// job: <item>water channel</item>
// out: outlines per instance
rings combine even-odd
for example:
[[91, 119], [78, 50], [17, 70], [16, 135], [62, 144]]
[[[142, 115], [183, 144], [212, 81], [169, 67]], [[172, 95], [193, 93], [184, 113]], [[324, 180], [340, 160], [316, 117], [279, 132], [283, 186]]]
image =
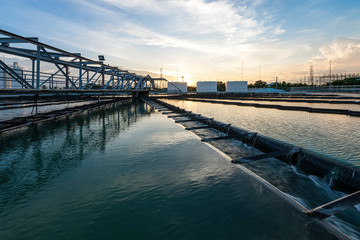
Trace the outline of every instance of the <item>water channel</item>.
[[[355, 240], [359, 237], [360, 219], [358, 209], [353, 208], [346, 212], [344, 218], [333, 217], [324, 223], [310, 218], [293, 206], [289, 202], [246, 171], [230, 162], [229, 158], [209, 145], [202, 143], [196, 135], [184, 130], [182, 126], [151, 108], [148, 104], [134, 102], [92, 111], [60, 120], [5, 133], [0, 136], [0, 239], [171, 239], [338, 239], [327, 226], [336, 226]], [[326, 192], [330, 195], [341, 195], [341, 193], [334, 193], [319, 179], [312, 179], [288, 168], [292, 171], [288, 177], [288, 169], [273, 178], [281, 180], [291, 186], [299, 192]], [[324, 199], [320, 195], [319, 199], [312, 199], [308, 204], [316, 204]], [[224, 116], [228, 116], [233, 109], [222, 108]], [[194, 111], [203, 109], [200, 102], [196, 104]], [[297, 196], [289, 190], [286, 194], [293, 194], [293, 198], [302, 198], [301, 194]], [[295, 174], [299, 176], [295, 181], [291, 176]], [[177, 102], [189, 106], [190, 102]], [[214, 111], [210, 106], [208, 111]], [[345, 220], [352, 219], [352, 223]]]
[[[302, 112], [298, 111], [291, 111], [243, 106], [227, 105], [178, 100], [165, 100], [169, 103], [205, 116], [214, 118], [225, 123], [229, 123], [244, 129], [255, 132], [301, 147], [305, 148], [353, 166], [360, 167], [360, 127], [360, 118], [343, 115], [315, 113]], [[336, 108], [336, 104], [331, 106]]]

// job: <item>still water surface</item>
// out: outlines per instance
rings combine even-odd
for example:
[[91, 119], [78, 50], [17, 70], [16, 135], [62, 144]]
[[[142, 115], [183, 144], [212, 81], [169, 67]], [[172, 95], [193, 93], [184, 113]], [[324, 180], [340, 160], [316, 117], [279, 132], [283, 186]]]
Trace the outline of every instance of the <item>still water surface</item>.
[[198, 138], [159, 113], [154, 113], [150, 107], [141, 103], [114, 106], [105, 110], [99, 110], [69, 119], [40, 125], [0, 136], [0, 239], [200, 239], [336, 239], [319, 222], [310, 219], [261, 183], [234, 165], [227, 159], [208, 145], [201, 143]]
[[246, 100], [241, 99], [241, 100], [220, 99], [219, 99], [205, 99], [203, 100], [220, 101], [236, 102], [251, 103], [269, 105], [291, 106], [295, 106], [306, 107], [314, 108], [335, 109], [342, 109], [354, 111], [360, 111], [360, 103], [354, 104], [340, 104], [320, 103], [314, 103], [298, 102], [294, 102], [274, 101], [265, 101], [267, 100], [262, 101]]
[[242, 106], [237, 106], [197, 102], [178, 100], [165, 100], [169, 103], [203, 115], [226, 123], [230, 123], [241, 128], [255, 132], [301, 147], [308, 149], [357, 167], [360, 167], [360, 118], [333, 114], [328, 114], [312, 113], [297, 111], [290, 111]]
[[[13, 105], [0, 105], [0, 121], [5, 121], [10, 120], [17, 117], [24, 117], [32, 115], [36, 113], [36, 109], [33, 107], [29, 107], [10, 109], [2, 109], [2, 108], [11, 106], [16, 107], [28, 106], [30, 105], [27, 100], [26, 103], [28, 104], [16, 102], [14, 100]], [[95, 103], [98, 101], [87, 101], [71, 102], [67, 102], [63, 101], [65, 102], [44, 106], [40, 103], [37, 109], [37, 112], [40, 113], [48, 112], [72, 107], [85, 105], [93, 103]], [[0, 99], [0, 104], [8, 104], [13, 103], [10, 101], [1, 101]]]

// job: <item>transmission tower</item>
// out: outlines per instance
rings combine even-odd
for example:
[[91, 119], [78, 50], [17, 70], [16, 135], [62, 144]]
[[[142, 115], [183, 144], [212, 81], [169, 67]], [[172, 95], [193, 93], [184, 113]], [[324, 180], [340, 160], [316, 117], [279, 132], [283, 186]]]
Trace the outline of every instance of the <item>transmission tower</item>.
[[313, 67], [311, 64], [310, 69], [309, 84], [313, 85], [314, 83], [314, 74]]

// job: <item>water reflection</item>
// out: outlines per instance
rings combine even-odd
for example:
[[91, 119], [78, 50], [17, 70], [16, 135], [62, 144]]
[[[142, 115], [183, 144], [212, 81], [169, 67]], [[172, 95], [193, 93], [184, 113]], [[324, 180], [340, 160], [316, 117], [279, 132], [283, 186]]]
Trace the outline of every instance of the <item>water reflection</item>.
[[28, 192], [36, 191], [49, 180], [59, 175], [68, 170], [81, 165], [84, 158], [95, 151], [105, 152], [107, 142], [113, 139], [124, 132], [130, 127], [143, 118], [149, 115], [153, 110], [147, 105], [140, 103], [129, 103], [121, 105], [113, 105], [105, 109], [96, 110], [79, 116], [75, 116], [65, 121], [58, 121], [28, 128], [26, 128], [0, 136], [0, 213], [5, 208], [16, 205], [16, 202], [20, 203], [24, 197]]
[[[36, 110], [35, 110], [34, 106], [32, 106], [33, 103], [28, 104], [30, 103], [28, 101], [21, 103], [13, 101], [0, 101], [0, 121], [4, 121], [12, 119], [18, 117], [24, 117], [29, 116], [35, 114]], [[37, 110], [38, 113], [50, 112], [51, 111], [63, 109], [71, 107], [80, 106], [95, 103], [98, 101], [80, 101], [76, 102], [72, 101], [73, 102], [66, 102], [64, 101], [62, 102], [50, 104], [48, 106], [48, 103], [42, 104], [44, 103], [39, 103]], [[15, 107], [19, 107], [21, 108], [5, 109], [3, 108], [7, 107], [11, 107], [9, 106]], [[14, 103], [13, 106], [9, 104]]]
[[[113, 107], [106, 111], [102, 110], [67, 121], [57, 122], [24, 131], [1, 138], [1, 145], [10, 144], [0, 151], [1, 166], [12, 165], [9, 169], [9, 180], [0, 185], [2, 211], [0, 215], [0, 239], [183, 239], [337, 239], [334, 235], [325, 230], [323, 224], [308, 218], [260, 182], [232, 164], [173, 121], [160, 114], [153, 114], [147, 118], [151, 110], [145, 106], [130, 104], [122, 107]], [[16, 145], [23, 147], [23, 157], [17, 155]], [[31, 177], [23, 176], [32, 169], [36, 175]]]

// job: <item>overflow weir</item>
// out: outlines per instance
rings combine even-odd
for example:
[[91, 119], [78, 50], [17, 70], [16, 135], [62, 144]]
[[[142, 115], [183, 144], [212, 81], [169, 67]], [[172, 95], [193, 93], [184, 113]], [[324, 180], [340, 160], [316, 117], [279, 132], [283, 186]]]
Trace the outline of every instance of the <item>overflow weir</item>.
[[[200, 135], [202, 142], [214, 142], [219, 140], [232, 139], [236, 139], [249, 146], [251, 146], [261, 151], [262, 153], [252, 156], [237, 158], [232, 158], [231, 162], [235, 164], [244, 164], [264, 159], [275, 158], [285, 163], [296, 166], [300, 170], [310, 175], [314, 175], [323, 178], [327, 176], [331, 176], [331, 187], [335, 190], [346, 192], [348, 195], [312, 209], [303, 210], [308, 216], [323, 219], [352, 207], [360, 203], [360, 172], [357, 168], [343, 164], [339, 162], [301, 148], [252, 132], [209, 118], [175, 106], [154, 98], [145, 98], [144, 101], [162, 113], [175, 120], [175, 123], [183, 124], [193, 122], [201, 123], [200, 125], [189, 127], [185, 126], [185, 130], [192, 130], [212, 128], [220, 132], [221, 136], [208, 137]], [[231, 157], [233, 153], [223, 152]]]

